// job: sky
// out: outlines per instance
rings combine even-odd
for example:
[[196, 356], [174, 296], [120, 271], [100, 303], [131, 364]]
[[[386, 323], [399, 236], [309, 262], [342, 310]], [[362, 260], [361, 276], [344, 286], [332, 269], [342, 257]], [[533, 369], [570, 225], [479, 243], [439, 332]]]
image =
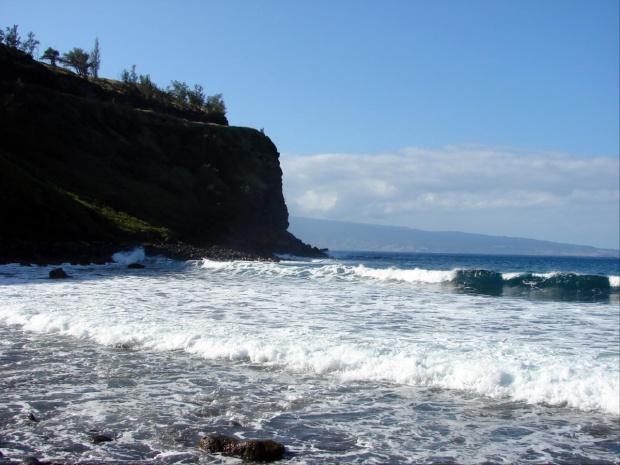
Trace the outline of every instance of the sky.
[[22, 38], [31, 30], [40, 42], [39, 55], [49, 46], [64, 53], [77, 46], [89, 51], [98, 37], [101, 53], [100, 76], [114, 79], [135, 64], [138, 74], [147, 74], [162, 88], [173, 79], [203, 86], [207, 95], [223, 93], [231, 125], [263, 129], [281, 152], [285, 198], [291, 215], [410, 227], [529, 238], [620, 249], [619, 0], [300, 0], [68, 1], [0, 0], [0, 28], [17, 24]]

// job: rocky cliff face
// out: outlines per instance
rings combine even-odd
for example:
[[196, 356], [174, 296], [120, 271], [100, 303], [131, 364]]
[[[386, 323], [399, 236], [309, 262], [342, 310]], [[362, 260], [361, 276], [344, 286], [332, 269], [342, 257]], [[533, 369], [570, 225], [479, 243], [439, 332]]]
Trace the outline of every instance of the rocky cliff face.
[[0, 47], [0, 256], [16, 255], [15, 250], [53, 243], [104, 243], [113, 245], [145, 242], [158, 243], [182, 242], [204, 247], [214, 244], [262, 253], [318, 254], [317, 250], [303, 244], [287, 232], [288, 214], [282, 192], [282, 176], [277, 149], [268, 137], [254, 129], [228, 126], [226, 119], [217, 119], [191, 109], [159, 104], [143, 99], [124, 84], [116, 81], [80, 78], [65, 70], [53, 69], [7, 47]]

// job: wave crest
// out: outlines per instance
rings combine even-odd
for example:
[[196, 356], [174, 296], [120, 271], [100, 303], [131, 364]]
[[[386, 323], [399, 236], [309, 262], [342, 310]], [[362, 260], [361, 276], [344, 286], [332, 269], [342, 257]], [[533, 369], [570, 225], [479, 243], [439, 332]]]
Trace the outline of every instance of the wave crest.
[[536, 292], [554, 297], [565, 298], [612, 294], [620, 292], [620, 276], [603, 276], [564, 272], [535, 273], [521, 272], [510, 272], [504, 273], [483, 269], [432, 270], [419, 268], [409, 269], [393, 267], [383, 268], [368, 267], [362, 264], [354, 266], [340, 263], [310, 262], [283, 262], [279, 264], [255, 262], [218, 262], [203, 260], [201, 265], [203, 269], [215, 272], [224, 271], [239, 275], [276, 276], [291, 278], [362, 280], [399, 284], [448, 285], [458, 289], [492, 295], [501, 295], [506, 292], [512, 295], [523, 293]]

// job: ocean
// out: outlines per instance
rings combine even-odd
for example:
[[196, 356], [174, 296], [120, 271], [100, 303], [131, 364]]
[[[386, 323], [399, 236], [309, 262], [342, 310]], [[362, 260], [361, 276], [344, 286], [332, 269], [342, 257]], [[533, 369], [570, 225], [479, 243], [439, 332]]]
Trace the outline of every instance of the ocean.
[[[72, 279], [48, 280], [49, 266], [0, 265], [0, 463], [15, 463], [26, 457], [65, 462], [206, 463], [241, 463], [240, 459], [204, 453], [196, 447], [203, 434], [228, 435], [243, 439], [271, 439], [286, 445], [284, 463], [453, 464], [603, 464], [620, 463], [620, 262], [616, 259], [333, 252], [325, 259], [288, 258], [280, 262], [250, 262], [176, 261], [160, 257], [148, 257], [140, 249], [115, 255], [116, 264], [84, 266], [62, 265]], [[110, 442], [92, 443], [92, 435], [108, 435]], [[127, 269], [133, 261], [145, 265], [144, 269]]]

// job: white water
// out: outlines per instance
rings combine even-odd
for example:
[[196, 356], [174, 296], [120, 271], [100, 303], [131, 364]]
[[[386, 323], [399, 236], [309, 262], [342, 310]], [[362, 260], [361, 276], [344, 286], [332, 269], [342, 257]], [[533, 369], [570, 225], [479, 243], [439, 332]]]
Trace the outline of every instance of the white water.
[[[615, 321], [606, 307], [579, 303], [535, 302], [464, 295], [439, 295], [434, 291], [382, 284], [393, 281], [433, 283], [447, 281], [454, 271], [438, 271], [381, 269], [300, 263], [281, 264], [244, 262], [226, 263], [204, 261], [178, 275], [146, 276], [109, 273], [105, 278], [76, 281], [29, 283], [6, 289], [0, 313], [0, 322], [36, 332], [51, 332], [89, 340], [105, 346], [129, 346], [165, 351], [181, 350], [206, 359], [246, 360], [255, 363], [280, 366], [292, 371], [327, 374], [342, 381], [367, 380], [472, 391], [481, 395], [536, 403], [563, 404], [585, 410], [598, 409], [612, 413], [620, 413], [618, 363], [613, 344], [618, 331], [609, 331]], [[134, 262], [137, 256], [117, 260], [121, 263]], [[374, 278], [370, 284], [353, 278]], [[81, 274], [77, 266], [70, 274]]]
[[[414, 283], [436, 284], [452, 280], [456, 271], [384, 268], [339, 263], [332, 260], [272, 263], [199, 261], [182, 264], [164, 260], [145, 259], [138, 251], [130, 255], [116, 255], [117, 264], [101, 267], [63, 266], [73, 279], [53, 282], [45, 279], [50, 268], [1, 267], [0, 324], [17, 330], [100, 345], [167, 354], [179, 354], [213, 363], [231, 363], [276, 370], [303, 383], [326, 382], [335, 389], [367, 382], [389, 387], [438, 388], [487, 399], [577, 409], [585, 414], [618, 415], [620, 411], [618, 310], [614, 304], [542, 301], [505, 297], [501, 298], [444, 292], [436, 287], [408, 285]], [[126, 264], [139, 260], [146, 262], [146, 270], [126, 270]]]

